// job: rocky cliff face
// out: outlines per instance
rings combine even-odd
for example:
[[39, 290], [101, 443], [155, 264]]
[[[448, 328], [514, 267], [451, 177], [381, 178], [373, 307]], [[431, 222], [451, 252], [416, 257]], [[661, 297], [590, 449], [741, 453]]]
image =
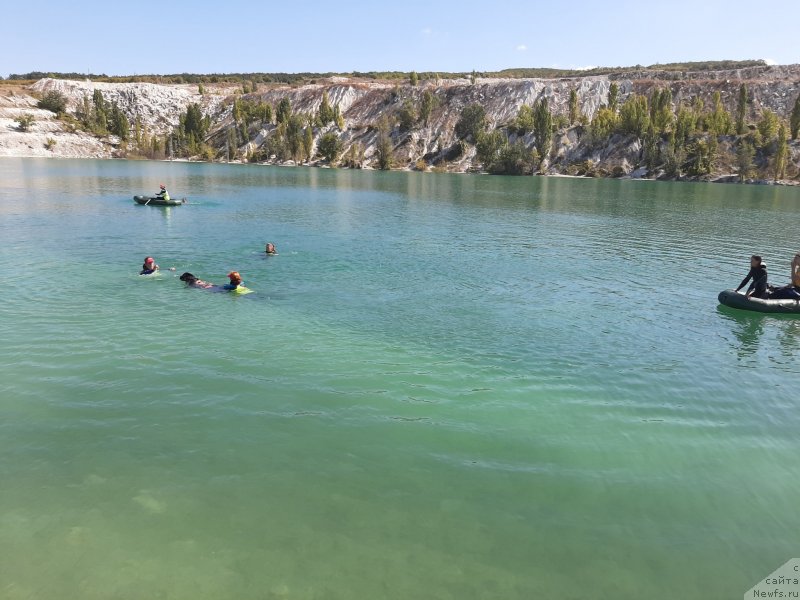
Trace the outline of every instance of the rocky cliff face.
[[[700, 97], [708, 107], [715, 92], [719, 92], [729, 112], [735, 110], [740, 83], [746, 83], [751, 96], [748, 121], [753, 123], [766, 107], [786, 120], [800, 91], [800, 65], [766, 66], [732, 70], [687, 72], [635, 70], [610, 75], [555, 79], [496, 79], [423, 81], [417, 86], [380, 81], [333, 78], [302, 86], [273, 86], [237, 97], [277, 105], [282, 98], [289, 98], [294, 112], [309, 114], [316, 112], [326, 91], [333, 106], [338, 106], [345, 120], [341, 132], [334, 126], [314, 129], [315, 145], [322, 134], [333, 129], [339, 135], [345, 150], [357, 141], [363, 148], [367, 165], [375, 155], [378, 134], [374, 127], [382, 115], [394, 116], [407, 99], [417, 105], [426, 90], [439, 100], [426, 125], [419, 124], [405, 133], [395, 127], [391, 134], [397, 168], [411, 168], [420, 160], [455, 172], [481, 168], [472, 145], [459, 145], [459, 153], [452, 150], [457, 141], [454, 130], [463, 107], [477, 102], [485, 108], [489, 128], [502, 127], [514, 119], [523, 104], [531, 105], [540, 98], [547, 98], [553, 114], [567, 114], [570, 91], [576, 89], [581, 113], [590, 120], [607, 100], [612, 81], [618, 85], [620, 105], [632, 93], [649, 95], [654, 88], [670, 88], [674, 104]], [[231, 107], [236, 89], [209, 85], [202, 96], [194, 85], [162, 85], [143, 83], [101, 83], [44, 79], [32, 86], [36, 95], [55, 89], [66, 96], [73, 111], [98, 88], [108, 102], [116, 102], [132, 122], [137, 119], [153, 133], [165, 134], [178, 124], [179, 117], [190, 103], [198, 103], [212, 121], [208, 142], [220, 150], [226, 145], [226, 132], [234, 126]], [[568, 165], [587, 161], [617, 169], [617, 174], [631, 172], [641, 163], [642, 147], [638, 140], [615, 136], [605, 147], [595, 148], [586, 143], [584, 127], [571, 127], [556, 132], [551, 170], [565, 170]], [[8, 97], [0, 96], [0, 154], [26, 154], [9, 141], [12, 114], [33, 109], [33, 99], [16, 98], [14, 107]], [[256, 154], [276, 129], [272, 123], [249, 127], [249, 141], [238, 148], [241, 157]], [[40, 123], [52, 135], [69, 133], [58, 131], [58, 122], [39, 111]], [[93, 151], [94, 155], [111, 155], [119, 141], [112, 138], [101, 141], [104, 152]], [[792, 156], [796, 163], [800, 149], [793, 144]], [[535, 143], [530, 134], [522, 139], [528, 145]], [[68, 147], [59, 143], [52, 152]]]

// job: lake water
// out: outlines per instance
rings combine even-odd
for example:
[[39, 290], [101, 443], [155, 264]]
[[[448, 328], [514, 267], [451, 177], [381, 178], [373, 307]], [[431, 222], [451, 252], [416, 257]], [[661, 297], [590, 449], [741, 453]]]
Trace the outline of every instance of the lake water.
[[[0, 258], [3, 264], [0, 321], [0, 593], [1, 599], [362, 600], [391, 599], [734, 599], [800, 551], [800, 319], [749, 314], [718, 307], [716, 293], [739, 284], [752, 252], [764, 254], [774, 283], [785, 282], [799, 242], [800, 190], [787, 188], [348, 171], [173, 163], [7, 159], [0, 161]], [[256, 293], [240, 296], [187, 289], [176, 277], [185, 270], [218, 284], [235, 268]], [[135, 206], [131, 196], [156, 191], [160, 182], [191, 204], [171, 209]], [[150, 279], [136, 275], [146, 254], [175, 270]], [[266, 241], [277, 244], [279, 257], [261, 255]]]

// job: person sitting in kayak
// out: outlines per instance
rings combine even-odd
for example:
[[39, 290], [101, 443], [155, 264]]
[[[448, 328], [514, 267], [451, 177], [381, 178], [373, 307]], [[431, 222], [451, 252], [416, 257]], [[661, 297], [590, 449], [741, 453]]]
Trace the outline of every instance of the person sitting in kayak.
[[204, 281], [198, 278], [189, 272], [185, 272], [180, 276], [180, 280], [185, 282], [191, 287], [195, 287], [203, 289], [207, 289], [216, 287], [214, 284]]
[[273, 243], [267, 243], [265, 248], [265, 252], [267, 256], [277, 255], [277, 252], [275, 247]]
[[155, 262], [153, 257], [146, 257], [142, 266], [142, 270], [140, 271], [140, 275], [149, 275], [154, 273], [159, 270], [159, 266]]
[[233, 271], [228, 274], [230, 283], [223, 286], [222, 285], [223, 289], [231, 291], [235, 290], [241, 286], [243, 282], [240, 275], [237, 271]]
[[767, 276], [766, 266], [763, 262], [761, 257], [757, 255], [753, 255], [750, 260], [750, 270], [745, 278], [736, 289], [737, 293], [740, 290], [752, 279], [752, 282], [749, 287], [746, 294], [747, 297], [754, 297], [763, 299], [768, 297]]
[[794, 257], [791, 266], [791, 280], [794, 287], [800, 291], [800, 251]]
[[156, 196], [156, 198], [166, 201], [170, 201], [170, 196], [164, 184], [160, 184], [160, 190]]

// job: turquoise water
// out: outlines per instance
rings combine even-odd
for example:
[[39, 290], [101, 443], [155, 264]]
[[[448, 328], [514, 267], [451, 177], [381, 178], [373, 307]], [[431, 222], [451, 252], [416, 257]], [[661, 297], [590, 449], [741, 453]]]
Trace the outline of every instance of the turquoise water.
[[[0, 599], [324, 599], [737, 598], [800, 548], [800, 405], [800, 319], [742, 313], [717, 307], [716, 292], [739, 284], [752, 251], [765, 254], [774, 282], [786, 281], [797, 238], [800, 192], [793, 189], [662, 183], [366, 172], [172, 163], [7, 159], [0, 161], [0, 283]], [[219, 284], [235, 268], [256, 293], [240, 297], [185, 288], [176, 276], [185, 270]], [[134, 206], [131, 195], [155, 191], [161, 181], [191, 204], [171, 209]], [[142, 279], [135, 274], [147, 254], [176, 271]], [[266, 241], [276, 242], [279, 257], [261, 256]]]

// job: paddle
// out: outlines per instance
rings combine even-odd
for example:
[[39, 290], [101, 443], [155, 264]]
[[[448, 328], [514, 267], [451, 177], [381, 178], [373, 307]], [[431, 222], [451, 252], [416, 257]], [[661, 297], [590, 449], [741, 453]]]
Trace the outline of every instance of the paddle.
[[149, 197], [147, 201], [146, 200], [145, 205], [146, 207], [149, 203], [151, 199], [152, 201], [152, 197]]

